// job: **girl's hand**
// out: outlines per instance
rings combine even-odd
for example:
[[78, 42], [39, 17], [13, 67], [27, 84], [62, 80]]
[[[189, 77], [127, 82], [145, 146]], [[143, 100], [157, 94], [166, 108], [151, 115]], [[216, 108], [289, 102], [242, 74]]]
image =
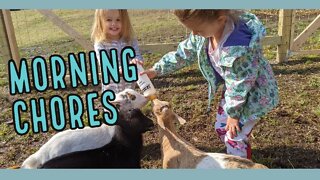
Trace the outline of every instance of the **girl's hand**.
[[240, 132], [241, 130], [239, 126], [239, 120], [237, 119], [233, 119], [235, 118], [228, 117], [227, 122], [226, 129], [225, 127], [226, 131], [229, 131], [230, 135], [230, 136], [232, 139], [237, 136], [237, 132]]
[[119, 67], [119, 74], [122, 75], [122, 69], [123, 68]]
[[[140, 75], [147, 74], [150, 79], [151, 79], [157, 76], [157, 72], [153, 69], [150, 69], [146, 70], [140, 73]], [[137, 59], [133, 59], [129, 62], [135, 64], [140, 63], [138, 64], [143, 65], [143, 61], [141, 61]]]
[[141, 66], [142, 65], [145, 63], [143, 61], [136, 59], [132, 59], [130, 62], [130, 64], [138, 64], [138, 62]]
[[157, 76], [157, 72], [153, 69], [152, 68], [147, 70], [146, 70], [140, 73], [140, 75], [147, 74], [150, 79], [155, 78]]

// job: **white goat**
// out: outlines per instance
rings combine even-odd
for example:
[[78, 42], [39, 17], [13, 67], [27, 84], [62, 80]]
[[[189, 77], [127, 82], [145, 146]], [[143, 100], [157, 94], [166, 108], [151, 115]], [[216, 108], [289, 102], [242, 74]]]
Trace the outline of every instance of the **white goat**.
[[156, 98], [153, 102], [153, 112], [157, 118], [157, 122], [159, 127], [160, 139], [161, 139], [163, 168], [216, 168], [221, 169], [244, 168], [267, 168], [266, 166], [259, 164], [253, 162], [247, 159], [236, 156], [219, 153], [210, 153], [204, 152], [198, 149], [178, 135], [175, 129], [173, 121], [178, 122], [181, 124], [185, 123], [185, 120], [174, 113], [171, 108], [169, 102], [161, 101]]
[[139, 109], [146, 105], [148, 101], [148, 99], [144, 97], [144, 96], [132, 89], [126, 89], [120, 92], [121, 93], [116, 94], [116, 97], [114, 101], [111, 101], [111, 103], [115, 105], [117, 108], [122, 110], [123, 111], [127, 111], [130, 109]]
[[[112, 139], [115, 133], [115, 126], [108, 126], [103, 124], [99, 127], [94, 128], [86, 127], [82, 129], [70, 130], [63, 131], [56, 134], [35, 153], [28, 157], [22, 164], [21, 168], [39, 168], [43, 164], [49, 160], [64, 154], [70, 153], [78, 151], [82, 151], [99, 148], [109, 143]], [[112, 103], [119, 109], [124, 112], [130, 109], [140, 109], [147, 103], [147, 99], [142, 95], [135, 91], [131, 89], [125, 89], [125, 90], [117, 94], [115, 99]]]

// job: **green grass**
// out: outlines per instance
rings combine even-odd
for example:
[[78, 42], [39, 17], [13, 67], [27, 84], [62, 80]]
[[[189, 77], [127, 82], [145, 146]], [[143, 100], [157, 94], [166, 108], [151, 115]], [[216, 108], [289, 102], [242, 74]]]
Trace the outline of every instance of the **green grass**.
[[320, 88], [320, 77], [314, 77], [309, 80], [309, 85], [314, 88]]
[[[287, 168], [298, 167], [302, 168], [315, 167], [319, 168], [319, 161], [313, 157], [319, 155], [320, 149], [318, 136], [320, 132], [320, 90], [320, 65], [319, 56], [310, 55], [304, 58], [294, 57], [286, 64], [274, 64], [273, 66], [280, 89], [280, 103], [278, 107], [259, 121], [253, 131], [254, 137], [252, 141], [254, 155], [253, 160], [273, 168]], [[221, 151], [224, 147], [215, 134], [213, 123], [215, 119], [216, 107], [219, 100], [219, 95], [214, 99], [212, 116], [204, 115], [207, 107], [207, 85], [196, 64], [169, 75], [152, 80], [159, 93], [159, 99], [170, 101], [176, 113], [187, 120], [186, 126], [179, 126], [178, 131], [182, 136], [201, 149], [216, 152]], [[44, 97], [48, 99], [53, 95], [59, 94], [63, 98], [72, 93], [79, 94], [83, 97], [86, 92], [95, 90], [100, 92], [100, 87], [79, 87], [75, 89], [71, 88], [63, 91], [57, 91], [49, 90], [43, 93], [35, 93], [12, 96], [8, 96], [7, 76], [5, 64], [0, 66], [0, 150], [4, 152], [0, 157], [0, 168], [19, 164], [28, 156], [33, 153], [56, 132], [49, 128], [49, 132], [36, 134], [30, 132], [24, 136], [17, 136], [12, 125], [4, 123], [12, 119], [12, 102], [16, 99], [21, 98], [27, 101], [31, 98], [37, 97]], [[12, 11], [12, 15], [21, 55], [29, 60], [36, 55], [41, 55], [47, 58], [53, 53], [61, 54], [64, 58], [70, 52], [77, 52], [83, 50], [80, 46], [36, 11], [32, 10]], [[186, 31], [170, 12], [158, 10], [136, 10], [130, 12], [133, 26], [140, 43], [156, 43], [177, 42], [184, 38]], [[59, 16], [88, 39], [90, 39], [90, 31], [93, 20], [93, 10], [54, 10]], [[161, 167], [157, 130], [145, 134], [145, 150], [142, 162], [144, 168], [157, 168]], [[266, 25], [268, 35], [277, 35], [277, 10], [253, 10]], [[308, 24], [313, 17], [315, 11], [297, 11], [301, 21], [297, 22], [297, 28], [295, 34], [299, 34]], [[158, 52], [144, 53], [146, 69], [150, 67], [163, 56]], [[320, 48], [319, 35], [317, 31], [307, 42], [303, 48]], [[266, 58], [273, 61], [276, 57], [276, 46], [265, 46], [264, 50]], [[153, 120], [151, 102], [141, 110]], [[22, 119], [30, 120], [30, 112], [21, 113]], [[85, 112], [84, 117], [87, 126], [87, 116]]]
[[316, 116], [320, 118], [320, 106], [316, 107], [318, 108], [314, 108], [316, 109], [313, 111], [315, 115], [318, 115]]
[[6, 141], [4, 142], [11, 140], [13, 137], [14, 139], [15, 134], [14, 136], [14, 132], [12, 132], [12, 130], [7, 124], [4, 123], [0, 124], [0, 142]]
[[[40, 13], [35, 10], [25, 10], [21, 11], [16, 11], [12, 12], [12, 17], [18, 42], [19, 48], [30, 48], [33, 52], [38, 50], [31, 47], [36, 47], [42, 44], [45, 44], [53, 42], [59, 42], [72, 41], [65, 33], [43, 17]], [[163, 42], [176, 42], [176, 36], [184, 36], [186, 31], [170, 12], [166, 11], [140, 11], [130, 11], [132, 24], [136, 33], [136, 35], [141, 43], [156, 43], [160, 41]], [[93, 18], [94, 10], [53, 10], [60, 18], [66, 22], [73, 28], [82, 34], [86, 39], [90, 40], [91, 27], [93, 23]], [[66, 49], [58, 49], [64, 51]], [[167, 31], [169, 27], [170, 31]]]
[[[20, 56], [29, 59], [35, 56], [40, 55], [47, 58], [53, 54], [59, 54], [66, 58], [67, 53], [83, 51], [83, 48], [56, 26], [48, 20], [36, 10], [23, 10], [19, 11], [11, 11], [17, 41], [20, 52]], [[165, 43], [176, 43], [181, 41], [188, 35], [189, 31], [181, 25], [171, 11], [167, 10], [129, 10], [130, 16], [135, 33], [140, 44]], [[53, 10], [58, 16], [81, 34], [88, 40], [90, 40], [91, 27], [93, 23], [94, 10]], [[278, 10], [250, 10], [256, 14], [265, 25], [267, 29], [267, 36], [277, 35], [278, 25]], [[313, 19], [318, 10], [304, 10], [306, 11], [297, 10], [297, 18], [302, 18], [296, 24], [295, 35], [298, 35]], [[318, 31], [303, 45], [302, 49], [320, 49], [320, 32]], [[264, 51], [266, 58], [272, 62], [276, 59], [276, 46], [265, 46]], [[0, 68], [0, 79], [7, 76], [7, 72]], [[0, 84], [4, 85], [8, 82], [1, 80]]]

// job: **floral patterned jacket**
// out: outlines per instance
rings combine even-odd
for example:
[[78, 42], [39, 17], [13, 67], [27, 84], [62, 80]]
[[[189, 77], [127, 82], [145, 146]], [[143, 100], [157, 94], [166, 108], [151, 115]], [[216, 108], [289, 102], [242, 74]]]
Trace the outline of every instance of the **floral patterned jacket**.
[[262, 52], [261, 39], [265, 36], [266, 32], [263, 25], [256, 16], [250, 13], [245, 13], [240, 16], [239, 21], [221, 49], [219, 64], [223, 72], [223, 78], [218, 74], [213, 67], [208, 57], [207, 48], [210, 40], [203, 37], [190, 34], [189, 38], [182, 42], [178, 46], [177, 51], [169, 53], [163, 56], [161, 60], [154, 64], [153, 68], [160, 74], [164, 74], [173, 72], [185, 66], [190, 65], [198, 59], [199, 68], [205, 78], [208, 82], [209, 104], [209, 108], [219, 85], [224, 83], [225, 87], [225, 97], [226, 103], [223, 108], [229, 117], [239, 119], [242, 124], [247, 122], [256, 120], [271, 110], [277, 105], [279, 100], [277, 83], [274, 76], [271, 66], [263, 56]]

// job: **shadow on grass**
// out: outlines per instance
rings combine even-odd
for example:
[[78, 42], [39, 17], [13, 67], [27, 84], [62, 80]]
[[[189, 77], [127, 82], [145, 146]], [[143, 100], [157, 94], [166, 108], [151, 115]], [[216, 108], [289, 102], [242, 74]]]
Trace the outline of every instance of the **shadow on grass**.
[[311, 67], [299, 69], [280, 69], [276, 67], [273, 67], [273, 70], [275, 74], [276, 75], [285, 74], [283, 75], [294, 74], [308, 75], [310, 74], [319, 73], [320, 71], [320, 66], [318, 67]]
[[267, 165], [270, 168], [291, 168], [289, 169], [296, 168], [320, 168], [320, 149], [317, 151], [310, 149], [306, 149], [298, 147], [278, 146], [274, 147], [269, 147], [264, 149], [258, 150], [253, 150], [253, 160], [260, 163]]
[[[192, 85], [198, 85], [207, 84], [207, 82], [204, 78], [200, 79], [202, 80], [196, 79], [203, 76], [196, 66], [196, 68], [194, 69], [182, 71], [178, 71], [178, 72], [173, 74], [169, 74], [156, 78], [154, 82], [157, 87], [180, 87]], [[314, 57], [308, 58], [304, 57], [298, 60], [290, 60], [289, 62], [278, 64], [273, 64], [272, 66], [273, 70], [276, 75], [282, 74], [286, 75], [287, 74], [298, 74], [305, 75], [317, 73], [320, 73], [320, 65], [313, 65], [316, 63], [320, 63], [320, 57]], [[195, 79], [193, 80], [185, 81], [186, 76], [187, 77], [194, 77]], [[178, 82], [173, 82], [171, 79], [178, 79]], [[170, 78], [170, 80], [167, 80], [167, 78]]]
[[320, 63], [320, 57], [316, 57], [308, 58], [305, 57], [298, 60], [293, 60], [283, 63], [277, 64], [273, 64], [272, 66], [273, 70], [276, 75], [283, 74], [299, 74], [306, 75], [314, 73], [320, 73], [320, 65], [316, 66], [312, 65], [315, 63]]
[[201, 80], [196, 80], [186, 81], [176, 82], [168, 81], [164, 79], [163, 80], [159, 80], [155, 81], [154, 82], [155, 87], [157, 88], [161, 87], [162, 88], [167, 88], [169, 87], [174, 88], [185, 87], [191, 85], [206, 85], [207, 83], [207, 81], [205, 79]]
[[170, 74], [166, 76], [168, 77], [173, 78], [178, 78], [193, 77], [202, 77], [202, 75], [199, 69], [197, 68], [195, 69], [187, 70], [178, 72], [174, 74]]
[[[200, 85], [207, 84], [207, 82], [203, 77], [201, 73], [198, 69], [191, 69], [193, 70], [189, 70], [176, 73], [172, 74], [169, 74], [162, 76], [157, 77], [155, 80], [153, 80], [155, 86], [158, 87], [166, 88], [171, 87], [182, 87], [192, 85]], [[190, 77], [194, 78], [194, 79], [186, 81], [186, 77]], [[174, 83], [172, 79], [176, 79], [176, 81]], [[201, 78], [200, 80], [198, 79]]]
[[162, 159], [161, 158], [161, 145], [158, 143], [151, 143], [153, 144], [149, 144], [145, 146], [144, 147], [142, 151], [142, 156], [140, 157], [144, 157], [145, 160], [156, 160], [154, 161]]
[[287, 62], [284, 63], [274, 64], [276, 66], [288, 65], [290, 66], [304, 64], [308, 62], [311, 63], [319, 63], [320, 61], [320, 56], [318, 57], [302, 57], [301, 59], [295, 60], [291, 60]]

